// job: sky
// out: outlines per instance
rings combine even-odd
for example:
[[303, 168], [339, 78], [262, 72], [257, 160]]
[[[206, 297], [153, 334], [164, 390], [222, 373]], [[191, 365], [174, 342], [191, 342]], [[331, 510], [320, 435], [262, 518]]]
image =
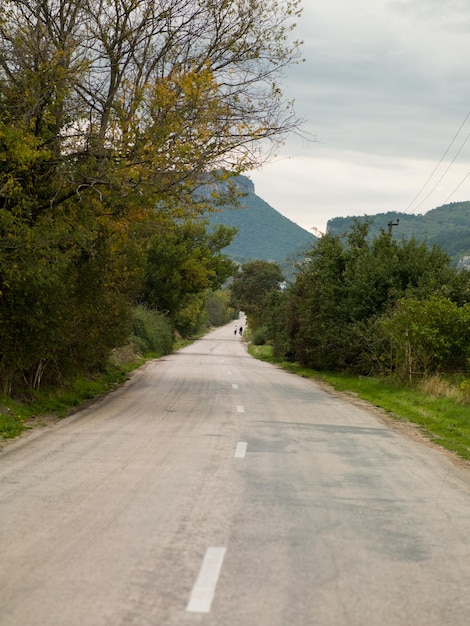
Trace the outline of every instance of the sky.
[[303, 0], [303, 13], [296, 30], [296, 37], [303, 40], [302, 55], [307, 61], [288, 69], [283, 80], [284, 96], [295, 101], [296, 114], [304, 120], [303, 133], [310, 141], [292, 133], [269, 163], [249, 174], [258, 195], [283, 215], [315, 234], [326, 232], [328, 220], [335, 217], [360, 216], [393, 211], [420, 214], [447, 203], [470, 200], [470, 0]]

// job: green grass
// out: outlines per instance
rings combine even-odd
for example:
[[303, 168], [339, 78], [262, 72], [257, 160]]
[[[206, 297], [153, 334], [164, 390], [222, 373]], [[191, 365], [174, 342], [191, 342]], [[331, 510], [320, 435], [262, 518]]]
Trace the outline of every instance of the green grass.
[[[14, 400], [9, 397], [0, 397], [0, 441], [17, 437], [24, 431], [44, 424], [45, 416], [59, 419], [63, 418], [82, 407], [86, 402], [110, 392], [125, 381], [129, 373], [139, 367], [147, 360], [159, 356], [154, 354], [147, 354], [145, 358], [136, 358], [133, 350], [126, 349], [105, 372], [97, 373], [93, 376], [81, 377], [68, 382], [61, 387], [50, 389], [44, 389], [26, 394], [19, 400]], [[192, 337], [176, 341], [173, 349], [177, 350], [192, 343], [197, 338], [207, 333], [209, 329], [203, 329], [200, 333]]]
[[51, 416], [59, 419], [65, 417], [88, 401], [109, 392], [126, 380], [128, 373], [140, 365], [144, 361], [136, 361], [120, 367], [110, 367], [107, 371], [88, 377], [77, 378], [59, 388], [49, 389], [29, 393], [19, 400], [15, 400], [8, 397], [0, 397], [0, 439], [10, 439], [16, 437], [24, 431], [42, 424], [44, 416]]
[[[417, 424], [430, 439], [466, 460], [470, 460], [470, 404], [464, 404], [456, 398], [425, 393], [418, 387], [404, 386], [390, 380], [317, 372], [293, 363], [280, 362], [272, 357], [272, 347], [264, 345], [259, 346], [249, 345], [249, 352], [258, 359], [276, 363], [292, 373], [324, 382], [339, 391], [354, 395], [385, 411], [394, 419], [407, 421]], [[45, 390], [35, 393], [19, 401], [0, 397], [0, 440], [14, 438], [24, 431], [42, 423], [41, 416], [52, 415], [61, 419], [83, 405], [86, 401], [107, 393], [125, 381], [129, 372], [145, 362], [141, 360], [112, 367], [107, 372], [91, 377], [77, 379], [59, 389]], [[191, 340], [181, 341], [176, 350], [192, 342]]]
[[252, 355], [262, 360], [273, 362], [295, 374], [321, 381], [342, 392], [353, 395], [387, 412], [393, 419], [415, 423], [429, 439], [466, 460], [470, 460], [470, 404], [465, 403], [465, 394], [458, 392], [460, 379], [450, 380], [449, 387], [454, 387], [455, 393], [442, 396], [423, 392], [420, 385], [403, 385], [393, 380], [314, 371], [294, 363], [280, 362], [272, 358], [271, 346], [256, 346], [250, 345], [249, 350]]
[[[0, 413], [0, 435], [5, 439], [9, 438], [13, 438], [19, 435], [26, 428], [20, 418], [13, 414], [7, 413]], [[4, 410], [3, 407], [0, 410]]]

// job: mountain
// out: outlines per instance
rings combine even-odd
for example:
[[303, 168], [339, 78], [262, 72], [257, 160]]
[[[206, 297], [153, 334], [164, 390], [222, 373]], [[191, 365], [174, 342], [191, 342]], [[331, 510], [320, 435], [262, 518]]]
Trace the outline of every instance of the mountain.
[[237, 228], [238, 232], [231, 244], [223, 251], [234, 260], [242, 264], [254, 260], [263, 260], [276, 262], [280, 265], [288, 264], [304, 255], [316, 241], [316, 237], [281, 214], [256, 194], [253, 182], [245, 176], [237, 176], [236, 185], [245, 195], [240, 198], [240, 207], [226, 206], [209, 216], [209, 223], [213, 225], [220, 224]]
[[470, 256], [470, 201], [447, 204], [433, 209], [422, 215], [395, 212], [381, 213], [372, 216], [340, 217], [329, 220], [327, 226], [327, 232], [336, 235], [342, 235], [350, 229], [356, 219], [361, 221], [369, 218], [372, 222], [368, 237], [373, 238], [383, 229], [387, 232], [389, 223], [395, 224], [392, 227], [392, 236], [399, 239], [403, 237], [408, 240], [414, 236], [416, 240], [421, 241], [426, 240], [429, 245], [438, 245], [447, 251], [453, 262], [457, 262], [464, 257]]

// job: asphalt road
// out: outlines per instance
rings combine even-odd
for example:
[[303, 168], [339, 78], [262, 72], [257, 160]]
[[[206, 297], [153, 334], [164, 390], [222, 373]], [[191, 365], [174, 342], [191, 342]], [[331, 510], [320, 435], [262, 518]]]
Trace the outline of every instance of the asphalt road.
[[0, 453], [0, 625], [5, 626], [325, 626], [467, 626], [470, 622], [470, 493], [468, 471], [456, 468], [443, 454], [390, 429], [374, 413], [325, 392], [312, 382], [251, 358], [229, 324], [179, 352], [144, 366], [118, 391], [38, 436], [34, 435]]

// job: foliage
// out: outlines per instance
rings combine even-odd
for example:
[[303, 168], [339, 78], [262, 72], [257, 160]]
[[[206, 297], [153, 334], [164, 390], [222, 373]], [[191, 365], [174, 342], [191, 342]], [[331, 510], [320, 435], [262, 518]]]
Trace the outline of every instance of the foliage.
[[459, 379], [449, 379], [449, 384], [455, 387], [457, 395], [435, 395], [424, 392], [419, 384], [405, 384], [394, 379], [381, 377], [367, 377], [335, 372], [319, 372], [296, 363], [282, 362], [272, 356], [271, 346], [254, 346], [249, 348], [252, 355], [262, 360], [272, 362], [295, 374], [320, 381], [339, 391], [350, 394], [386, 411], [388, 416], [395, 420], [414, 423], [430, 440], [455, 453], [463, 459], [470, 460], [470, 415], [467, 398], [458, 395]]
[[8, 439], [13, 438], [17, 436], [27, 428], [20, 419], [15, 415], [10, 412], [6, 412], [0, 411], [0, 438]]
[[466, 404], [470, 404], [470, 379], [466, 379], [461, 382], [460, 385], [459, 389], [463, 395], [464, 401]]
[[256, 346], [265, 345], [269, 337], [268, 332], [265, 326], [260, 326], [255, 329], [250, 331], [250, 339], [252, 344]]
[[[297, 61], [298, 43], [289, 39], [300, 11], [297, 0], [239, 1], [147, 0], [3, 0], [0, 8], [0, 385], [6, 394], [25, 387], [34, 389], [104, 365], [111, 350], [127, 340], [132, 322], [132, 303], [140, 296], [142, 280], [150, 265], [168, 272], [157, 276], [160, 286], [174, 283], [174, 268], [165, 263], [174, 255], [171, 225], [197, 218], [221, 201], [221, 197], [198, 198], [194, 192], [209, 175], [224, 179], [262, 163], [272, 147], [299, 124], [291, 103], [285, 100], [280, 87], [282, 69]], [[152, 305], [165, 300], [174, 325], [188, 330], [199, 316], [207, 289], [219, 286], [228, 269], [218, 252], [230, 239], [220, 231], [205, 240], [201, 255], [195, 253], [201, 233], [196, 228], [186, 233], [194, 239], [193, 254], [186, 257], [183, 284], [153, 297]], [[162, 263], [155, 257], [158, 246], [163, 246]], [[169, 235], [171, 241], [163, 244], [160, 237]], [[203, 255], [211, 251], [209, 262]]]
[[125, 340], [130, 330], [131, 312], [129, 301], [140, 283], [139, 251], [133, 245], [123, 246], [123, 234], [112, 225], [95, 222], [93, 231], [88, 230], [86, 211], [74, 223], [70, 215], [41, 216], [32, 224], [18, 217], [11, 221], [11, 213], [0, 211], [0, 226], [3, 236], [0, 252], [0, 339], [2, 348], [0, 355], [0, 378], [5, 394], [25, 384], [37, 389], [40, 384], [61, 380], [86, 369], [103, 366], [111, 349]]
[[470, 304], [460, 307], [449, 299], [432, 296], [426, 300], [417, 300], [413, 298], [400, 299], [391, 313], [380, 320], [379, 330], [386, 343], [387, 351], [379, 357], [387, 364], [387, 369], [397, 373], [402, 380], [411, 380], [417, 373], [426, 375], [430, 372], [465, 370], [470, 360]]
[[279, 291], [281, 283], [283, 279], [279, 266], [275, 263], [264, 261], [253, 261], [242, 266], [240, 271], [233, 281], [231, 288], [231, 303], [234, 308], [245, 312], [248, 318], [250, 326], [254, 329], [263, 324], [263, 315], [266, 305], [266, 299], [271, 291]]
[[[357, 223], [344, 238], [328, 234], [319, 240], [305, 263], [289, 295], [290, 301], [286, 323], [291, 342], [291, 350], [296, 361], [318, 370], [352, 370], [366, 372], [384, 368], [383, 356], [379, 356], [377, 332], [380, 318], [389, 314], [402, 297], [426, 300], [434, 296], [461, 305], [468, 299], [469, 275], [465, 272], [459, 273], [449, 266], [448, 256], [437, 246], [429, 248], [424, 242], [420, 244], [413, 239], [409, 241], [397, 241], [384, 232], [370, 242], [368, 238], [368, 222]], [[425, 363], [421, 362], [419, 371], [427, 371]], [[438, 366], [435, 358], [432, 367]], [[454, 329], [461, 326], [456, 322]], [[457, 363], [462, 364], [460, 356]]]
[[223, 225], [211, 232], [206, 232], [205, 223], [199, 220], [169, 221], [165, 224], [160, 224], [159, 235], [152, 240], [147, 255], [147, 266], [142, 296], [143, 301], [151, 307], [166, 313], [173, 325], [183, 336], [190, 334], [197, 326], [197, 322], [205, 304], [207, 291], [219, 289], [235, 271], [235, 264], [221, 251], [229, 244], [234, 232]]
[[285, 290], [272, 290], [267, 295], [264, 301], [264, 310], [263, 317], [266, 340], [272, 343], [275, 357], [288, 359], [293, 357], [290, 350], [290, 340], [286, 322], [288, 315], [288, 307], [290, 306], [289, 295], [289, 291]]
[[15, 437], [23, 431], [44, 424], [45, 415], [49, 419], [58, 419], [66, 416], [88, 401], [109, 392], [125, 381], [128, 375], [139, 363], [133, 361], [118, 366], [108, 366], [105, 370], [64, 381], [61, 386], [48, 387], [44, 386], [41, 390], [27, 390], [22, 393], [21, 400], [8, 397], [0, 397], [0, 440]]
[[207, 320], [210, 326], [221, 326], [227, 323], [235, 317], [235, 310], [229, 305], [230, 297], [230, 292], [226, 289], [221, 289], [214, 292], [212, 291], [207, 294], [206, 303]]
[[154, 357], [162, 356], [171, 352], [173, 344], [173, 335], [171, 326], [166, 317], [158, 311], [150, 309], [142, 305], [135, 307], [131, 340], [134, 344], [141, 355], [145, 357], [151, 355]]
[[252, 0], [248, 3], [228, 0], [221, 5], [212, 1], [181, 0], [155, 1], [115, 0], [4, 0], [0, 16], [0, 82], [3, 108], [10, 113], [13, 127], [21, 125], [49, 147], [48, 179], [40, 178], [45, 200], [55, 207], [79, 191], [85, 198], [113, 188], [123, 197], [133, 197], [137, 191], [145, 191], [145, 196], [165, 200], [167, 195], [177, 193], [188, 201], [198, 175], [221, 167], [234, 172], [252, 168], [262, 161], [262, 139], [275, 142], [299, 124], [290, 103], [283, 98], [280, 82], [283, 68], [297, 61], [299, 44], [289, 39], [300, 12], [298, 1]]

